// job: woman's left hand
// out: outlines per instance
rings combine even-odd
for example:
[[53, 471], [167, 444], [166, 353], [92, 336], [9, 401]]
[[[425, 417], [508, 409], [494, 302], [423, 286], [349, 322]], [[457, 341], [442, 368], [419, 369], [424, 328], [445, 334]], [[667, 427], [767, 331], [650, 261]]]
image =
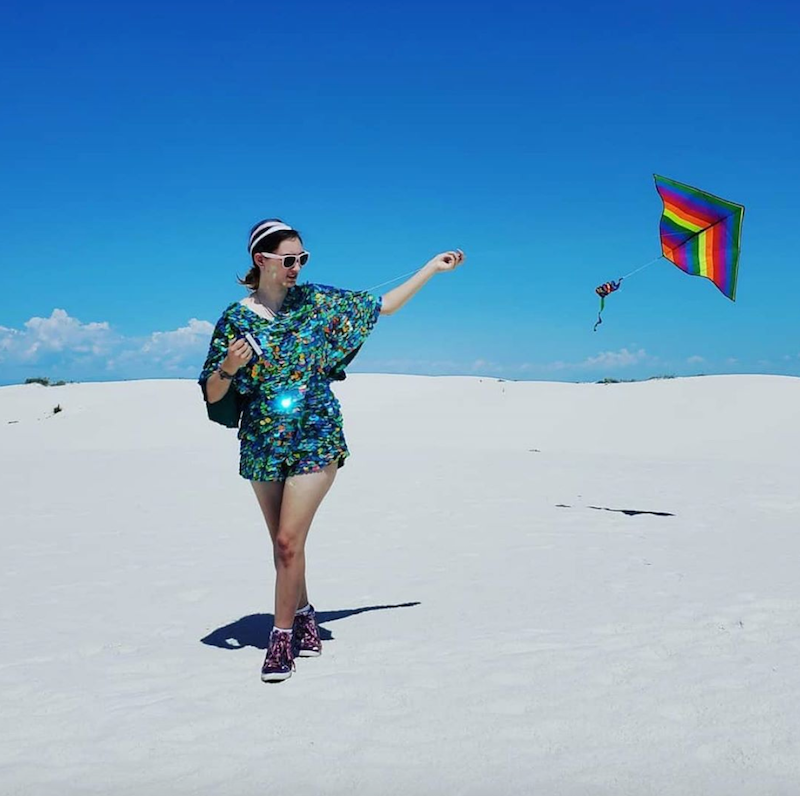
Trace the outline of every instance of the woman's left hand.
[[438, 254], [429, 261], [427, 265], [431, 267], [438, 272], [451, 271], [463, 263], [465, 259], [465, 254], [459, 249], [448, 251]]

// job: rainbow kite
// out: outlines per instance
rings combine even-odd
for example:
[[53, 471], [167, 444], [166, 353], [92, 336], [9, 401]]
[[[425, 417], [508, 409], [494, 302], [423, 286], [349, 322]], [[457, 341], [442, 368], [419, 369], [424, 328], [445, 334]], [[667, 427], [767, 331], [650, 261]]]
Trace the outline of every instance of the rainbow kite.
[[663, 256], [687, 273], [708, 278], [731, 300], [735, 300], [742, 224], [745, 207], [666, 178], [654, 175], [656, 188], [663, 201], [664, 208], [660, 223], [660, 234]]
[[601, 316], [606, 296], [619, 289], [623, 280], [662, 258], [667, 259], [687, 274], [709, 278], [726, 297], [735, 301], [744, 206], [720, 198], [696, 188], [654, 174], [656, 188], [663, 202], [663, 211], [660, 222], [662, 256], [616, 281], [604, 283], [595, 290], [602, 300], [595, 329], [602, 321]]

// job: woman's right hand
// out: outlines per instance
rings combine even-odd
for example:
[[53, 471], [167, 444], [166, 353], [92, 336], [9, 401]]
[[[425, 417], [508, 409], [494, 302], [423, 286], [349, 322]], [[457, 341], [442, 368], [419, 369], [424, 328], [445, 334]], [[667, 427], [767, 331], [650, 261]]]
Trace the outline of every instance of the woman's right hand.
[[226, 357], [222, 364], [223, 370], [228, 373], [235, 373], [252, 359], [254, 352], [250, 345], [243, 339], [237, 339], [229, 345]]

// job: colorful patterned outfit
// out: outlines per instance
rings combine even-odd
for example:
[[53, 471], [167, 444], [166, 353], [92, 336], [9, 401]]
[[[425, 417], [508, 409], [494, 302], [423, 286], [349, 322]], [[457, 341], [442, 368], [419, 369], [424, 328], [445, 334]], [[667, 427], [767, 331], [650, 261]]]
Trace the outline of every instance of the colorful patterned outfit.
[[285, 480], [289, 476], [316, 471], [336, 460], [341, 467], [349, 452], [344, 438], [340, 405], [330, 388], [331, 381], [344, 378], [343, 360], [352, 358], [372, 330], [380, 314], [382, 300], [366, 292], [356, 292], [317, 284], [302, 284], [289, 289], [279, 313], [272, 319], [263, 318], [239, 302], [228, 305], [213, 331], [207, 359], [199, 378], [201, 386], [223, 361], [230, 343], [250, 332], [264, 353], [237, 371], [230, 387], [246, 398], [238, 434], [240, 445], [240, 475], [248, 480], [261, 481]]

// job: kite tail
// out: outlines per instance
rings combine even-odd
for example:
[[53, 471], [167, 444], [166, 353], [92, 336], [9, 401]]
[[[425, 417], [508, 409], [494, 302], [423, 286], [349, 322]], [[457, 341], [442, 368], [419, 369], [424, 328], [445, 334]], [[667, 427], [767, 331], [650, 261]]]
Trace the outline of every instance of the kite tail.
[[600, 308], [598, 314], [598, 318], [592, 330], [596, 331], [598, 326], [602, 323], [602, 317], [601, 317], [605, 304], [605, 297], [619, 289], [624, 278], [624, 277], [616, 281], [610, 281], [601, 285], [596, 288], [596, 292], [600, 298]]
[[596, 331], [598, 326], [602, 323], [602, 317], [601, 317], [605, 304], [605, 296], [601, 296], [600, 301], [600, 308], [598, 314], [597, 320], [593, 328], [593, 331]]

